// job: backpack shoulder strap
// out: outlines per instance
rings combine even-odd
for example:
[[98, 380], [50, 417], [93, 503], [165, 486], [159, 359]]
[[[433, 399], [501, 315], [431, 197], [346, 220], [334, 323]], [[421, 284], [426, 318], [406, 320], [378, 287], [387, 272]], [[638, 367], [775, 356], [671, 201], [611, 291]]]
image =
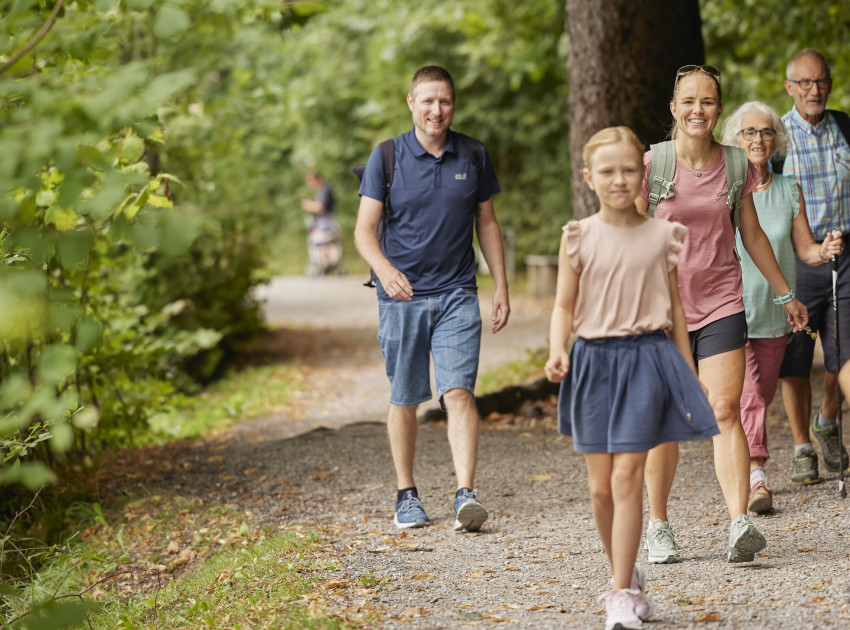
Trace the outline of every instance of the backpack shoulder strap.
[[850, 116], [844, 112], [836, 110], [826, 110], [832, 114], [838, 126], [848, 145], [850, 145]]
[[393, 181], [395, 161], [395, 150], [394, 139], [389, 139], [380, 143], [379, 148], [380, 146], [385, 185], [388, 193]]
[[655, 209], [661, 200], [670, 198], [674, 196], [675, 185], [673, 181], [676, 161], [674, 144], [672, 140], [650, 145], [651, 157], [650, 171], [648, 177], [649, 195], [647, 211], [647, 216], [653, 217]]
[[[381, 219], [378, 228], [377, 235], [379, 242], [383, 248], [384, 237], [390, 212], [390, 189], [392, 185], [394, 177], [395, 155], [395, 148], [394, 139], [389, 139], [380, 143], [379, 147], [381, 154], [382, 167], [384, 175], [385, 189], [385, 195], [383, 203]], [[372, 268], [370, 268], [370, 278], [363, 286], [374, 288], [377, 282], [377, 276]]]
[[457, 133], [463, 140], [471, 161], [476, 169], [479, 179], [482, 176], [484, 167], [483, 162], [483, 152], [480, 143], [466, 134]]
[[748, 161], [746, 151], [740, 148], [721, 144], [724, 155], [728, 194], [726, 204], [732, 214], [732, 221], [735, 228], [739, 227], [739, 210], [743, 203], [742, 194], [747, 177], [748, 169]]
[[[730, 219], [734, 233], [740, 229], [740, 209], [743, 203], [742, 194], [748, 172], [748, 160], [746, 150], [728, 145], [721, 145], [723, 149], [728, 192], [726, 203], [730, 211]], [[741, 258], [737, 250], [737, 244], [733, 248], [736, 257], [740, 262]]]

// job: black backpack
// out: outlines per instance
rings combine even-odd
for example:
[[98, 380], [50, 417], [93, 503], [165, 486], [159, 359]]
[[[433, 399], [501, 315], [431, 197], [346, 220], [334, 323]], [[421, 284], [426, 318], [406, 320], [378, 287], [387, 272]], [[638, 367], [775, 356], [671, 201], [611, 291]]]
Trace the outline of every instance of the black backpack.
[[[849, 146], [850, 144], [850, 116], [842, 111], [834, 110], [825, 110], [833, 115], [839, 128]], [[782, 159], [772, 159], [770, 163], [771, 169], [777, 174], [782, 174], [783, 172], [785, 158], [784, 155]]]
[[[382, 215], [377, 234], [379, 242], [383, 247], [383, 239], [386, 225], [390, 212], [389, 193], [393, 182], [395, 162], [395, 150], [394, 139], [389, 139], [379, 143], [385, 184], [385, 194]], [[465, 145], [471, 161], [477, 172], [480, 181], [483, 171], [483, 153], [480, 144], [469, 136], [455, 132]], [[358, 163], [351, 169], [360, 182], [366, 167], [366, 163]], [[370, 269], [370, 278], [363, 286], [375, 288], [377, 277], [374, 270]]]

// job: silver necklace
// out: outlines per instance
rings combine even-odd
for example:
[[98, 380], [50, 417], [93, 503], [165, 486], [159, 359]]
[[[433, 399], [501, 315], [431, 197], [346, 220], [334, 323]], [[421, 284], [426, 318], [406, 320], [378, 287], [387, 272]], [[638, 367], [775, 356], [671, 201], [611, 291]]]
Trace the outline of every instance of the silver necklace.
[[707, 162], [711, 160], [711, 153], [713, 150], [713, 144], [709, 153], [708, 157], [700, 167], [695, 166], [683, 156], [679, 156], [686, 165], [691, 169], [696, 171], [696, 177], [701, 177], [701, 171], [705, 166]]

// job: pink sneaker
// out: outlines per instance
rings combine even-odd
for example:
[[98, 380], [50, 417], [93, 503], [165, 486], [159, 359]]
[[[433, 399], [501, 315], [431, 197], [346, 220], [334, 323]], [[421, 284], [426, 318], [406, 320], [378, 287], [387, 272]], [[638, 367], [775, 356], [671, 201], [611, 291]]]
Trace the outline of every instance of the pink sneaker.
[[636, 563], [634, 568], [630, 586], [630, 590], [635, 591], [633, 598], [635, 602], [635, 611], [638, 617], [642, 620], [647, 620], [653, 615], [654, 607], [645, 592], [645, 575], [641, 566]]
[[[645, 592], [645, 575], [641, 566], [636, 563], [634, 567], [629, 590], [634, 592], [633, 598], [635, 603], [635, 612], [641, 620], [647, 620], [653, 615], [654, 607]], [[613, 588], [613, 576], [609, 581], [609, 587]]]
[[635, 611], [635, 595], [639, 592], [634, 589], [614, 589], [603, 596], [606, 600], [606, 610], [607, 614], [606, 621], [605, 630], [642, 630], [642, 622]]

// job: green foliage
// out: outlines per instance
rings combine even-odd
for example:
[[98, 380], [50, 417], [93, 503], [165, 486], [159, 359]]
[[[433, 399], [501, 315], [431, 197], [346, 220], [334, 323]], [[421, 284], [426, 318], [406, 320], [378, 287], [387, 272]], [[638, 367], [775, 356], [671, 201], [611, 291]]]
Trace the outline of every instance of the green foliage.
[[804, 48], [814, 48], [823, 53], [831, 65], [834, 84], [828, 107], [850, 112], [850, 49], [846, 44], [850, 26], [850, 3], [846, 0], [831, 0], [789, 3], [781, 7], [757, 0], [700, 0], [707, 63], [715, 64], [723, 71], [725, 112], [730, 115], [738, 105], [749, 100], [760, 100], [770, 105], [781, 115], [790, 110], [794, 103], [784, 90], [785, 68], [791, 57]]
[[[280, 105], [264, 86], [280, 84], [271, 74], [280, 64], [262, 52], [280, 47], [285, 23], [302, 25], [324, 5], [306, 2], [285, 10], [277, 2], [106, 1], [65, 3], [54, 24], [48, 20], [52, 5], [26, 2], [14, 4], [0, 16], [0, 28], [8, 37], [0, 59], [9, 59], [27, 48], [29, 52], [0, 72], [0, 182], [0, 318], [0, 483], [24, 483], [32, 489], [52, 478], [41, 463], [21, 465], [28, 457], [56, 457], [89, 441], [123, 445], [139, 434], [167, 430], [178, 410], [179, 391], [216, 374], [234, 341], [261, 328], [259, 306], [251, 296], [252, 287], [266, 278], [263, 268], [269, 220], [277, 212], [265, 187], [278, 176], [269, 155], [277, 143], [263, 136], [262, 125]], [[33, 38], [42, 25], [52, 26], [44, 39]]]

